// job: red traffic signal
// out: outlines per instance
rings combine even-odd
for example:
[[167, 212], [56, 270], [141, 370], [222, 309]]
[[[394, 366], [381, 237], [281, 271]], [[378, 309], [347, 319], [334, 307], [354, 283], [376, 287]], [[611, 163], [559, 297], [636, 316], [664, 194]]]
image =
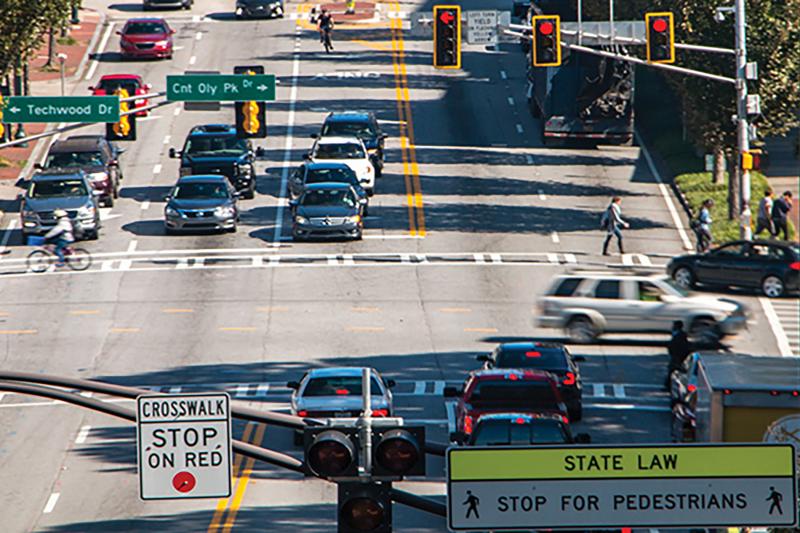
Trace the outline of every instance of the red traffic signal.
[[673, 14], [668, 12], [660, 12], [658, 13], [648, 13], [645, 15], [646, 29], [646, 36], [647, 60], [652, 63], [672, 63], [675, 61], [674, 44], [674, 29]]
[[460, 6], [449, 6], [433, 6], [434, 22], [433, 26], [434, 34], [434, 46], [433, 63], [435, 68], [451, 68], [456, 69], [461, 67], [461, 15]]
[[531, 52], [533, 65], [538, 67], [549, 66], [559, 66], [561, 62], [560, 25], [560, 17], [556, 15], [536, 15], [532, 17], [532, 43]]

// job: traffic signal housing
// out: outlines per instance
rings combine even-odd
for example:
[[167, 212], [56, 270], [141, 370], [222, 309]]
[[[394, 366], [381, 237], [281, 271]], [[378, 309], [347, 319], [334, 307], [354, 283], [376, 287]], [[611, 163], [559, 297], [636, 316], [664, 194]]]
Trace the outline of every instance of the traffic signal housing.
[[130, 102], [121, 101], [131, 96], [126, 89], [120, 88], [114, 92], [120, 99], [120, 118], [118, 122], [112, 123], [106, 123], [106, 138], [110, 141], [136, 141], [136, 118], [135, 113], [127, 114], [130, 110]]
[[541, 67], [550, 66], [559, 66], [561, 62], [560, 25], [560, 17], [556, 15], [534, 15], [532, 18], [532, 62], [533, 66]]
[[6, 126], [3, 120], [3, 112], [5, 103], [4, 100], [4, 95], [0, 93], [0, 142], [5, 142], [6, 138]]
[[439, 5], [433, 7], [433, 28], [434, 46], [433, 63], [435, 68], [446, 69], [461, 69], [461, 6], [449, 5]]
[[[237, 135], [240, 138], [264, 138], [267, 136], [266, 119], [266, 103], [257, 101], [245, 101], [241, 102], [235, 102], [235, 120]], [[256, 65], [258, 66], [238, 66], [234, 67], [234, 74], [251, 75], [264, 74], [264, 66]]]
[[399, 479], [405, 476], [425, 476], [426, 459], [424, 450], [425, 442], [425, 430], [424, 426], [415, 427], [407, 426], [388, 428], [373, 428], [372, 451], [373, 449], [372, 473], [374, 478], [393, 479]]
[[392, 516], [391, 483], [387, 482], [347, 482], [338, 484], [338, 500], [337, 511], [338, 533], [360, 533], [364, 532], [377, 533], [392, 533]]
[[343, 427], [333, 428], [320, 426], [320, 427], [307, 427], [304, 432], [304, 451], [307, 474], [328, 479], [353, 478], [358, 477], [359, 455], [359, 440], [358, 435], [359, 429], [354, 427]]
[[668, 12], [655, 12], [645, 14], [646, 30], [646, 39], [647, 61], [651, 63], [673, 63], [675, 59], [674, 34], [674, 25], [673, 14]]

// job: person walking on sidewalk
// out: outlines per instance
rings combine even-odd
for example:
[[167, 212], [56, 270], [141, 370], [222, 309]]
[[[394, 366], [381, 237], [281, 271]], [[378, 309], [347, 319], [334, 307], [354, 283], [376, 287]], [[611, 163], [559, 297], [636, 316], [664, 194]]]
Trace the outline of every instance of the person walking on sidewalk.
[[773, 207], [773, 191], [771, 188], [767, 188], [764, 194], [764, 198], [760, 201], [757, 216], [757, 222], [754, 234], [756, 237], [765, 229], [769, 232], [770, 236], [774, 238], [775, 230], [771, 215]]
[[710, 214], [710, 210], [714, 204], [713, 200], [707, 199], [703, 202], [697, 221], [696, 229], [697, 243], [697, 253], [703, 253], [707, 252], [711, 245], [713, 240], [711, 229], [711, 225], [713, 220]]
[[617, 243], [620, 254], [624, 254], [622, 233], [620, 227], [627, 228], [631, 226], [621, 217], [621, 197], [615, 196], [612, 200], [603, 216], [600, 226], [606, 228], [607, 234], [603, 246], [602, 255], [608, 255], [608, 246], [613, 236], [617, 236]]
[[789, 240], [788, 227], [788, 213], [790, 212], [792, 205], [792, 195], [791, 191], [785, 191], [782, 197], [776, 200], [773, 205], [771, 214], [774, 225], [774, 236], [779, 236], [782, 229], [783, 232], [783, 240]]

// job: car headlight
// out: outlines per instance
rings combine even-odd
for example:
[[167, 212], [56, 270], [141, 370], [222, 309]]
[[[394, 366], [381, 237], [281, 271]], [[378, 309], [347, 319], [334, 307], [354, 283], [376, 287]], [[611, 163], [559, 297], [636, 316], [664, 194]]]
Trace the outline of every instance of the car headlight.
[[170, 206], [166, 206], [165, 209], [165, 215], [174, 217], [179, 216], [180, 216], [180, 213], [175, 209]]
[[96, 173], [92, 173], [88, 174], [88, 178], [92, 181], [102, 181], [106, 180], [108, 176], [106, 172], [94, 172]]
[[299, 215], [295, 217], [295, 223], [300, 224], [308, 224], [309, 220], [305, 217]]
[[229, 206], [220, 206], [215, 209], [214, 214], [219, 217], [229, 217], [234, 215], [234, 209]]
[[157, 46], [164, 47], [162, 46], [167, 46], [169, 43], [169, 41], [167, 40], [160, 40], [162, 41], [158, 41], [154, 44]]
[[241, 164], [241, 163], [237, 165], [237, 166], [239, 174], [246, 174], [248, 175], [252, 173], [252, 167], [248, 164]]
[[95, 208], [94, 206], [90, 204], [91, 205], [86, 205], [82, 207], [78, 210], [78, 215], [81, 216], [91, 216], [95, 214]]
[[355, 215], [350, 217], [345, 217], [345, 221], [346, 223], [357, 224], [361, 222], [361, 216], [359, 215]]

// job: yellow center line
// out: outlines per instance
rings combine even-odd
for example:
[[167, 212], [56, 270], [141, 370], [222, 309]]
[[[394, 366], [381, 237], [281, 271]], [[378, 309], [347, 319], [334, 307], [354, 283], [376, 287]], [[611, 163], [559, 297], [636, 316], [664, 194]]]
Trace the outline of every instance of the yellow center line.
[[164, 313], [170, 313], [174, 314], [181, 313], [193, 313], [195, 309], [181, 308], [166, 308], [162, 309], [163, 314]]
[[386, 329], [383, 327], [379, 327], [357, 326], [350, 326], [345, 329], [352, 332], [381, 332]]
[[220, 326], [219, 331], [238, 332], [250, 332], [255, 331], [258, 329], [255, 327], [221, 327]]
[[35, 329], [19, 329], [17, 330], [0, 330], [0, 334], [5, 335], [16, 335], [35, 334], [39, 331]]
[[368, 41], [360, 39], [350, 39], [350, 42], [375, 50], [380, 51], [392, 51], [392, 46], [390, 43], [382, 42], [378, 42]]
[[[222, 517], [232, 498], [221, 498], [217, 504], [216, 510], [207, 531], [209, 533], [216, 532], [221, 523]], [[244, 456], [236, 453], [234, 460], [233, 470], [232, 475], [238, 484], [238, 473]], [[245, 427], [241, 440], [244, 442], [248, 442], [254, 426], [256, 424], [248, 422]]]
[[470, 332], [489, 333], [495, 333], [499, 331], [495, 328], [482, 328], [478, 327], [480, 328], [464, 328], [465, 333], [466, 332]]
[[68, 314], [76, 316], [91, 315], [96, 315], [100, 313], [100, 311], [98, 310], [73, 310]]
[[[248, 457], [246, 460], [243, 474], [237, 484], [234, 496], [223, 530], [224, 533], [230, 532], [235, 522], [236, 516], [244, 496], [255, 460], [254, 458]], [[266, 424], [259, 424], [253, 442], [256, 446], [260, 446], [265, 432]]]
[[110, 329], [110, 331], [114, 333], [136, 333], [140, 331], [140, 328], [129, 328], [115, 327]]
[[11, 313], [7, 312], [0, 312], [0, 317], [6, 317], [11, 316]]
[[470, 313], [472, 310], [468, 308], [454, 307], [448, 307], [444, 308], [440, 308], [439, 311], [445, 313]]

